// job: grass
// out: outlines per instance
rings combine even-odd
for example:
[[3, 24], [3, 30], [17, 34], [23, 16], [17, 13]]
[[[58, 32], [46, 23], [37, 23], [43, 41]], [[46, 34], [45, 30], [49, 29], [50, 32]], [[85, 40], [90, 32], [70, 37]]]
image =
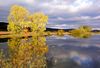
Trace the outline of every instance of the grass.
[[[4, 32], [6, 33], [0, 34], [0, 38], [12, 38], [16, 37], [20, 38], [21, 37], [25, 37], [27, 35], [23, 34], [12, 34], [8, 32]], [[32, 33], [28, 33], [27, 37], [28, 36], [32, 36]], [[9, 34], [8, 35], [8, 33], [9, 33]]]
[[[3, 32], [0, 32], [0, 38], [10, 38], [19, 37], [17, 38], [24, 37], [28, 37], [34, 35], [34, 33], [30, 32], [26, 35], [27, 34], [13, 34], [10, 32], [4, 31], [6, 32], [1, 31]], [[49, 32], [49, 35], [47, 31], [46, 33], [45, 31], [44, 36], [57, 35], [57, 32]], [[91, 35], [100, 35], [100, 32], [91, 32]], [[68, 32], [64, 32], [63, 35], [70, 35], [70, 33]]]

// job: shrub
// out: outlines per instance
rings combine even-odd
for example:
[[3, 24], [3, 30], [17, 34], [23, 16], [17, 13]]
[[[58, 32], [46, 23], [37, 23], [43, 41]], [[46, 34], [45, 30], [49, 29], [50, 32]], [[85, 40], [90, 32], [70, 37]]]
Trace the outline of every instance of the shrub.
[[83, 26], [79, 27], [79, 29], [77, 29], [70, 31], [71, 35], [75, 37], [83, 38], [87, 38], [91, 36], [91, 27], [87, 26]]
[[60, 29], [62, 30], [58, 30], [57, 33], [57, 35], [61, 35], [60, 36], [64, 35], [64, 30]]

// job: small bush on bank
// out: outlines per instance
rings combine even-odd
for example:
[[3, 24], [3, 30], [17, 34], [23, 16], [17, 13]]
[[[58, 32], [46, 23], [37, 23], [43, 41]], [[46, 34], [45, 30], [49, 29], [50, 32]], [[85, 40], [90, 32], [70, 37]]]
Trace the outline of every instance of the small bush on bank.
[[75, 37], [83, 38], [87, 38], [91, 36], [91, 27], [87, 26], [83, 26], [79, 27], [79, 29], [77, 29], [70, 31], [71, 35]]
[[62, 30], [58, 30], [57, 33], [57, 35], [61, 35], [60, 36], [64, 35], [64, 30], [60, 29]]

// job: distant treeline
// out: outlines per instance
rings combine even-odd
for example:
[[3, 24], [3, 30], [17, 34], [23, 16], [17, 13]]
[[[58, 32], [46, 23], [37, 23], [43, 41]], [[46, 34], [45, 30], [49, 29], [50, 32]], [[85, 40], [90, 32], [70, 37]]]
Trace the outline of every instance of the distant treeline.
[[[7, 27], [8, 23], [2, 22], [0, 22], [0, 31], [7, 31]], [[48, 28], [46, 28], [46, 31], [57, 31], [61, 29]], [[66, 32], [69, 32], [70, 31], [75, 29], [62, 29]], [[100, 30], [92, 30], [92, 32], [100, 32]]]
[[7, 27], [8, 23], [2, 22], [0, 22], [0, 31], [7, 31]]
[[[0, 22], [0, 31], [7, 31], [7, 27], [8, 23], [2, 22]], [[58, 31], [59, 29], [50, 28], [46, 28], [46, 31]], [[69, 31], [74, 29], [64, 29], [64, 31]]]

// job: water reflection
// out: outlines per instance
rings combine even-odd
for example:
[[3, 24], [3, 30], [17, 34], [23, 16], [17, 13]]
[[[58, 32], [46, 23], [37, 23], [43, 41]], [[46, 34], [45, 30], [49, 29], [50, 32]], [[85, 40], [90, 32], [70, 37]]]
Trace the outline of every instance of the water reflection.
[[45, 56], [48, 51], [48, 48], [45, 42], [46, 41], [45, 37], [41, 36], [43, 37], [39, 37], [35, 36], [31, 38], [13, 38], [8, 40], [8, 50], [6, 54], [3, 54], [3, 51], [1, 51], [0, 60], [0, 67], [3, 68], [46, 68], [47, 66], [46, 67], [47, 61], [46, 63], [46, 58]]
[[[71, 37], [68, 36], [60, 37], [55, 36], [47, 37], [46, 38], [42, 36], [35, 36], [31, 38], [13, 38], [8, 40], [8, 48], [6, 43], [3, 45], [1, 46], [5, 46], [7, 47], [3, 47], [5, 51], [2, 52], [6, 52], [4, 54], [0, 53], [0, 64], [1, 68], [100, 68], [100, 41], [100, 36], [94, 36], [90, 38], [86, 39], [78, 39]], [[48, 46], [46, 45], [47, 43], [48, 45]], [[48, 50], [49, 48], [49, 52]]]
[[94, 37], [92, 38], [93, 37], [86, 39], [82, 39], [68, 38], [64, 37], [66, 38], [59, 38], [59, 39], [55, 37], [47, 37], [47, 42], [49, 47], [48, 60], [51, 64], [49, 68], [100, 68], [100, 51], [99, 51], [100, 49], [97, 44], [99, 44], [100, 42], [99, 43], [100, 36], [98, 36], [98, 37], [94, 39]]

